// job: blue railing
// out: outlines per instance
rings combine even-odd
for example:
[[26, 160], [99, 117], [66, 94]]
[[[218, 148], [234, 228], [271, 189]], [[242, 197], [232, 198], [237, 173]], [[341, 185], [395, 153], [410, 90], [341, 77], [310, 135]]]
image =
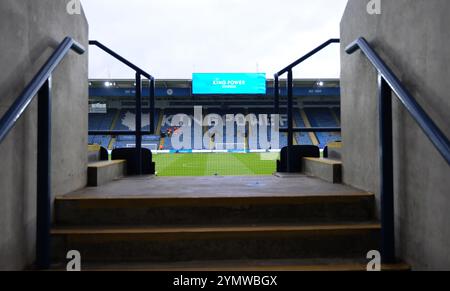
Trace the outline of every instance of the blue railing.
[[358, 38], [345, 49], [348, 54], [352, 54], [360, 49], [378, 71], [378, 92], [380, 127], [380, 181], [382, 240], [382, 261], [385, 263], [392, 263], [396, 261], [395, 250], [394, 206], [393, 162], [392, 107], [392, 92], [396, 93], [395, 94], [424, 132], [445, 160], [450, 166], [450, 144], [449, 140], [422, 108], [406, 88], [364, 38]]
[[[135, 131], [116, 131], [112, 130], [108, 131], [89, 131], [89, 135], [135, 135], [136, 141], [136, 154], [135, 158], [137, 167], [136, 172], [138, 174], [142, 174], [142, 135], [151, 135], [155, 134], [155, 123], [154, 116], [156, 116], [155, 101], [155, 78], [151, 75], [129, 61], [120, 55], [99, 42], [92, 39], [89, 44], [97, 47], [118, 60], [135, 71], [135, 75], [136, 91], [135, 95], [136, 101], [136, 112]], [[150, 105], [150, 131], [142, 131], [142, 97], [143, 93], [142, 84], [142, 76], [146, 77], [150, 83], [149, 93]]]
[[288, 136], [287, 166], [287, 171], [291, 172], [293, 168], [292, 167], [291, 150], [294, 144], [294, 132], [340, 132], [341, 128], [338, 127], [334, 128], [294, 128], [293, 103], [293, 68], [294, 68], [318, 53], [330, 45], [336, 43], [340, 43], [340, 39], [330, 39], [325, 42], [294, 62], [278, 72], [274, 76], [274, 105], [276, 114], [280, 114], [280, 98], [279, 77], [287, 72], [287, 118], [288, 128], [280, 128], [280, 132], [287, 132]]
[[80, 55], [85, 52], [85, 48], [70, 37], [66, 37], [60, 44], [51, 56], [0, 120], [0, 143], [2, 142], [15, 125], [18, 120], [24, 113], [36, 95], [38, 96], [38, 118], [37, 183], [37, 218], [36, 241], [36, 267], [39, 269], [48, 269], [50, 266], [50, 239], [51, 217], [51, 113], [51, 76], [55, 69], [61, 62], [71, 49]]

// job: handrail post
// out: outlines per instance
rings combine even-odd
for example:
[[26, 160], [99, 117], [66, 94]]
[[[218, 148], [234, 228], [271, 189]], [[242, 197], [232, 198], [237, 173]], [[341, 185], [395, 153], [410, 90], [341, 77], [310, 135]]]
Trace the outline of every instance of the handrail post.
[[136, 151], [136, 158], [137, 174], [140, 175], [142, 174], [142, 83], [141, 74], [138, 72], [136, 72], [136, 122], [135, 129]]
[[381, 247], [382, 263], [387, 264], [395, 262], [395, 243], [394, 220], [394, 202], [393, 169], [393, 153], [392, 106], [392, 90], [380, 73], [378, 79], [379, 116], [380, 122], [380, 178], [381, 214], [381, 223], [382, 227], [381, 234]]
[[150, 89], [149, 87], [150, 93], [150, 130], [151, 134], [155, 134], [155, 127], [156, 129], [155, 122], [156, 113], [155, 104], [155, 80], [156, 79], [152, 78], [150, 80]]
[[293, 73], [291, 68], [288, 72], [287, 79], [287, 94], [288, 102], [287, 106], [288, 132], [288, 140], [287, 161], [287, 172], [290, 172], [289, 173], [293, 171], [291, 157], [292, 157], [293, 139]]
[[274, 77], [274, 100], [275, 114], [279, 114], [280, 113], [279, 98], [279, 78], [278, 74], [275, 74]]
[[51, 129], [51, 76], [38, 91], [38, 139], [37, 162], [37, 214], [36, 237], [36, 267], [41, 270], [50, 268], [50, 238], [51, 216]]

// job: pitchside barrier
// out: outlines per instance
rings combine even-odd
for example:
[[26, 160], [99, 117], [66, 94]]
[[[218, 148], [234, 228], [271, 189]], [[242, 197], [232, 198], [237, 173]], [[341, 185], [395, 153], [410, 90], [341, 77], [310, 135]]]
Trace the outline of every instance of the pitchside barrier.
[[[144, 144], [143, 142], [142, 146], [143, 148], [147, 148], [151, 150], [152, 152], [156, 152], [158, 148], [158, 144]], [[126, 148], [134, 148], [137, 146], [134, 144], [126, 144]]]
[[204, 154], [211, 153], [243, 153], [241, 154], [250, 153], [280, 153], [281, 151], [280, 149], [262, 150], [210, 150], [189, 150], [184, 149], [182, 150], [152, 150], [152, 153], [157, 154], [166, 154], [187, 153], [206, 153]]

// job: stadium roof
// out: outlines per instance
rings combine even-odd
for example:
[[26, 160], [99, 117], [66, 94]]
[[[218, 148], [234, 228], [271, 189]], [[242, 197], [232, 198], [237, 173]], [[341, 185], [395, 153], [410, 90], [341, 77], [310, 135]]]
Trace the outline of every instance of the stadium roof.
[[[135, 79], [92, 79], [88, 81], [91, 88], [101, 88], [105, 87], [118, 88], [133, 88], [135, 85]], [[294, 79], [294, 87], [340, 87], [340, 79]], [[192, 80], [188, 79], [156, 79], [156, 88], [191, 88], [192, 84]], [[272, 89], [273, 85], [273, 79], [267, 79], [267, 87]], [[280, 79], [280, 87], [286, 85], [286, 81], [284, 79]], [[143, 80], [143, 87], [148, 87], [149, 85], [148, 80]]]

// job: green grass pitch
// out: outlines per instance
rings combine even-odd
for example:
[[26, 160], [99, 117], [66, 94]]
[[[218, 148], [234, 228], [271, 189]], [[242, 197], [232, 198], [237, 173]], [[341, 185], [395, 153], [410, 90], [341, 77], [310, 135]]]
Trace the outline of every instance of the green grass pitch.
[[179, 154], [157, 154], [153, 156], [156, 166], [156, 171], [158, 176], [210, 176], [214, 175], [225, 176], [245, 176], [270, 175], [274, 173], [276, 169], [276, 161], [280, 154], [264, 153], [181, 153]]

